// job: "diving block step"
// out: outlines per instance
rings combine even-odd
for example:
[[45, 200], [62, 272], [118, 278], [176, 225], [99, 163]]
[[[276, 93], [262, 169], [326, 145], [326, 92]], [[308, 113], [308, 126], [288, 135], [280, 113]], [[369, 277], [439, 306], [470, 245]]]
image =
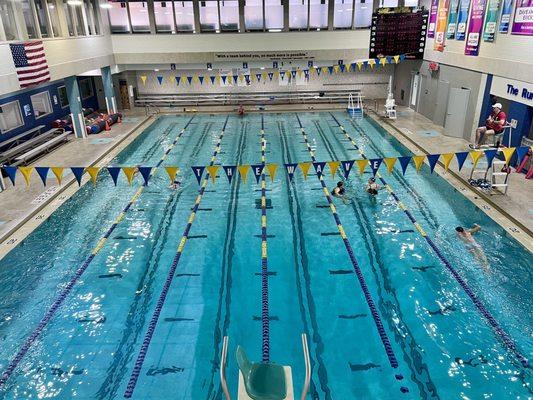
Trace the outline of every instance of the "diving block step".
[[[292, 375], [292, 371], [290, 366], [283, 366], [284, 371], [285, 373], [285, 377], [287, 394], [284, 400], [294, 400], [294, 393]], [[253, 400], [247, 393], [246, 391], [242, 373], [239, 372], [238, 398], [238, 400]]]

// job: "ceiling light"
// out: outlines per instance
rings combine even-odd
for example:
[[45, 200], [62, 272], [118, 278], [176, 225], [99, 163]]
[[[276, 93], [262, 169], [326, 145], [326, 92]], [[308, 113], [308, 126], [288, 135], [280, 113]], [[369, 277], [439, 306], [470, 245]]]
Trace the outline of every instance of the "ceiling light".
[[112, 5], [108, 3], [102, 3], [101, 5], [100, 3], [100, 8], [107, 9], [113, 8], [112, 7]]
[[73, 6], [77, 6], [82, 5], [82, 1], [80, 0], [68, 0], [67, 3], [69, 5]]

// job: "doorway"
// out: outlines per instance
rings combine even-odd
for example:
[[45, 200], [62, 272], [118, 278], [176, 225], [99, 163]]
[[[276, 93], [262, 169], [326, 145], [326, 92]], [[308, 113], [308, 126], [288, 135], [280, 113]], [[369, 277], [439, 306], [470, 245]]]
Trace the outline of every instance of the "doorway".
[[447, 109], [444, 126], [446, 135], [449, 136], [460, 138], [470, 139], [470, 132], [467, 132], [467, 138], [464, 137], [465, 132], [464, 131], [470, 93], [470, 89], [462, 88], [451, 88], [449, 94]]
[[128, 88], [127, 82], [128, 81], [120, 79], [122, 80], [119, 80], [119, 90], [122, 107], [124, 109], [130, 109], [130, 106]]

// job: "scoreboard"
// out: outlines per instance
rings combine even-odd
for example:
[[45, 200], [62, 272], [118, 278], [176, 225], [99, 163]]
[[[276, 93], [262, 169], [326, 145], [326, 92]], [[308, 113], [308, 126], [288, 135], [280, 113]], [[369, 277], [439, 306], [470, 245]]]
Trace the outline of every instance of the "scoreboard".
[[372, 58], [405, 54], [407, 59], [423, 59], [428, 19], [428, 11], [406, 7], [399, 7], [397, 8], [381, 8], [376, 12], [373, 13], [370, 39], [369, 53], [369, 57]]

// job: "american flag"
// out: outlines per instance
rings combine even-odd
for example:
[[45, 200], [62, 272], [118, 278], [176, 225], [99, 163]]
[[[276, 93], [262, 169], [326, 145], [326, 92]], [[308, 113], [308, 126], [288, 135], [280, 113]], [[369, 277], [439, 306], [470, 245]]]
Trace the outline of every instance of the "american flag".
[[44, 51], [44, 46], [42, 41], [32, 41], [15, 44], [10, 44], [13, 59], [21, 88], [24, 88], [37, 85], [50, 80], [49, 70]]

